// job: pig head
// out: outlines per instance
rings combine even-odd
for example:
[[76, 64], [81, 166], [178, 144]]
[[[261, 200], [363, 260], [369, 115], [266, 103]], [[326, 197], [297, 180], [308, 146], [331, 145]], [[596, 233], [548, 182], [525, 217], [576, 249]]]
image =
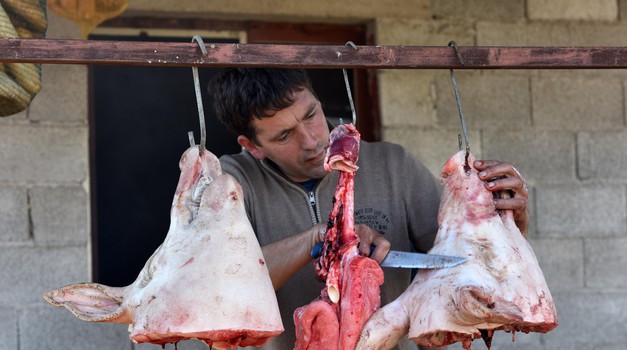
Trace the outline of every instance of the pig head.
[[181, 171], [172, 206], [170, 227], [165, 240], [149, 259], [133, 284], [125, 287], [112, 287], [94, 283], [73, 284], [47, 292], [44, 297], [47, 302], [56, 306], [64, 306], [82, 321], [128, 323], [132, 341], [162, 344], [193, 338], [203, 341], [208, 345], [219, 348], [254, 345], [259, 346], [283, 331], [277, 301], [262, 253], [244, 209], [243, 193], [239, 184], [232, 176], [222, 173], [218, 159], [206, 150], [200, 157], [198, 147], [191, 147], [183, 155], [179, 164]]
[[487, 190], [472, 166], [474, 158], [471, 154], [466, 167], [464, 151], [459, 151], [444, 165], [441, 175], [443, 189], [438, 220], [439, 228], [434, 245], [429, 253], [466, 257], [466, 262], [453, 268], [419, 271], [411, 285], [398, 299], [374, 313], [362, 331], [358, 349], [387, 349], [393, 347], [405, 334], [418, 345], [429, 346], [441, 346], [461, 341], [465, 349], [470, 349], [471, 341], [476, 338], [484, 338], [489, 347], [493, 331], [497, 330], [529, 332], [547, 332], [557, 326], [555, 307], [549, 290], [532, 248], [515, 225], [512, 211], [496, 211], [492, 193]]

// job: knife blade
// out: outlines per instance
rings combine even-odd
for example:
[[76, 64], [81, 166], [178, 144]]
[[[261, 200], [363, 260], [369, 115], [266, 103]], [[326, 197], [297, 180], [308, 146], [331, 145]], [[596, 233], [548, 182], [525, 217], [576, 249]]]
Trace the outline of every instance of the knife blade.
[[381, 263], [380, 266], [384, 267], [407, 268], [419, 268], [423, 269], [446, 268], [456, 266], [464, 262], [466, 258], [461, 257], [430, 254], [396, 251], [389, 251], [387, 255]]
[[[467, 258], [452, 256], [441, 255], [395, 251], [389, 251], [389, 252], [379, 266], [385, 267], [406, 268], [417, 268], [428, 269], [452, 267], [460, 264], [464, 262]], [[313, 247], [310, 253], [311, 257], [315, 259], [321, 255], [323, 243], [319, 242]], [[375, 245], [371, 245], [370, 253], [372, 254]]]

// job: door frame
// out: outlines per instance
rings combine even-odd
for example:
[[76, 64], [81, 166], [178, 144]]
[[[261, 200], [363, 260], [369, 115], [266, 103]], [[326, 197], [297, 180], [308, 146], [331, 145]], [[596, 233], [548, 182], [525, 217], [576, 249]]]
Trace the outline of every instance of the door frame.
[[[350, 41], [357, 45], [374, 45], [374, 24], [370, 22], [364, 22], [348, 24], [330, 23], [305, 23], [223, 20], [195, 18], [129, 17], [117, 17], [101, 23], [101, 27], [110, 28], [135, 28], [141, 30], [142, 28], [172, 30], [210, 32], [230, 31], [243, 33], [239, 40], [246, 43], [270, 43], [282, 44], [292, 43], [325, 45], [343, 45]], [[376, 69], [353, 69], [353, 80], [351, 84], [354, 91], [354, 101], [357, 114], [357, 126], [361, 134], [361, 138], [366, 141], [380, 141], [382, 138]]]

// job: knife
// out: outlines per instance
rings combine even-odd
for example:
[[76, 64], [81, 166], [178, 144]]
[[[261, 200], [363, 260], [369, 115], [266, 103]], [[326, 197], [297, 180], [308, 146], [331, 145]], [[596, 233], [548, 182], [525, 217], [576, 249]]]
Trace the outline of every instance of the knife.
[[[406, 268], [417, 268], [426, 269], [443, 268], [456, 266], [464, 262], [467, 258], [452, 256], [396, 251], [389, 251], [389, 252], [379, 266], [385, 267]], [[312, 249], [310, 253], [311, 257], [315, 259], [321, 255], [323, 243], [319, 241]], [[371, 255], [375, 246], [371, 244]]]

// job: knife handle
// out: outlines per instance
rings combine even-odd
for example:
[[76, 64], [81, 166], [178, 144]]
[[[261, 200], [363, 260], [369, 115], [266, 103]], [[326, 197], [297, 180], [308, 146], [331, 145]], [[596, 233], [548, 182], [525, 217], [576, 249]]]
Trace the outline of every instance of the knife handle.
[[[312, 259], [316, 259], [320, 257], [322, 253], [323, 242], [319, 242], [314, 245], [310, 252], [310, 257], [311, 255]], [[370, 246], [370, 251], [369, 256], [371, 256], [374, 251], [376, 247], [373, 243]]]
[[314, 245], [310, 252], [310, 257], [311, 255], [312, 259], [316, 259], [320, 257], [322, 252], [323, 242], [319, 242]]

